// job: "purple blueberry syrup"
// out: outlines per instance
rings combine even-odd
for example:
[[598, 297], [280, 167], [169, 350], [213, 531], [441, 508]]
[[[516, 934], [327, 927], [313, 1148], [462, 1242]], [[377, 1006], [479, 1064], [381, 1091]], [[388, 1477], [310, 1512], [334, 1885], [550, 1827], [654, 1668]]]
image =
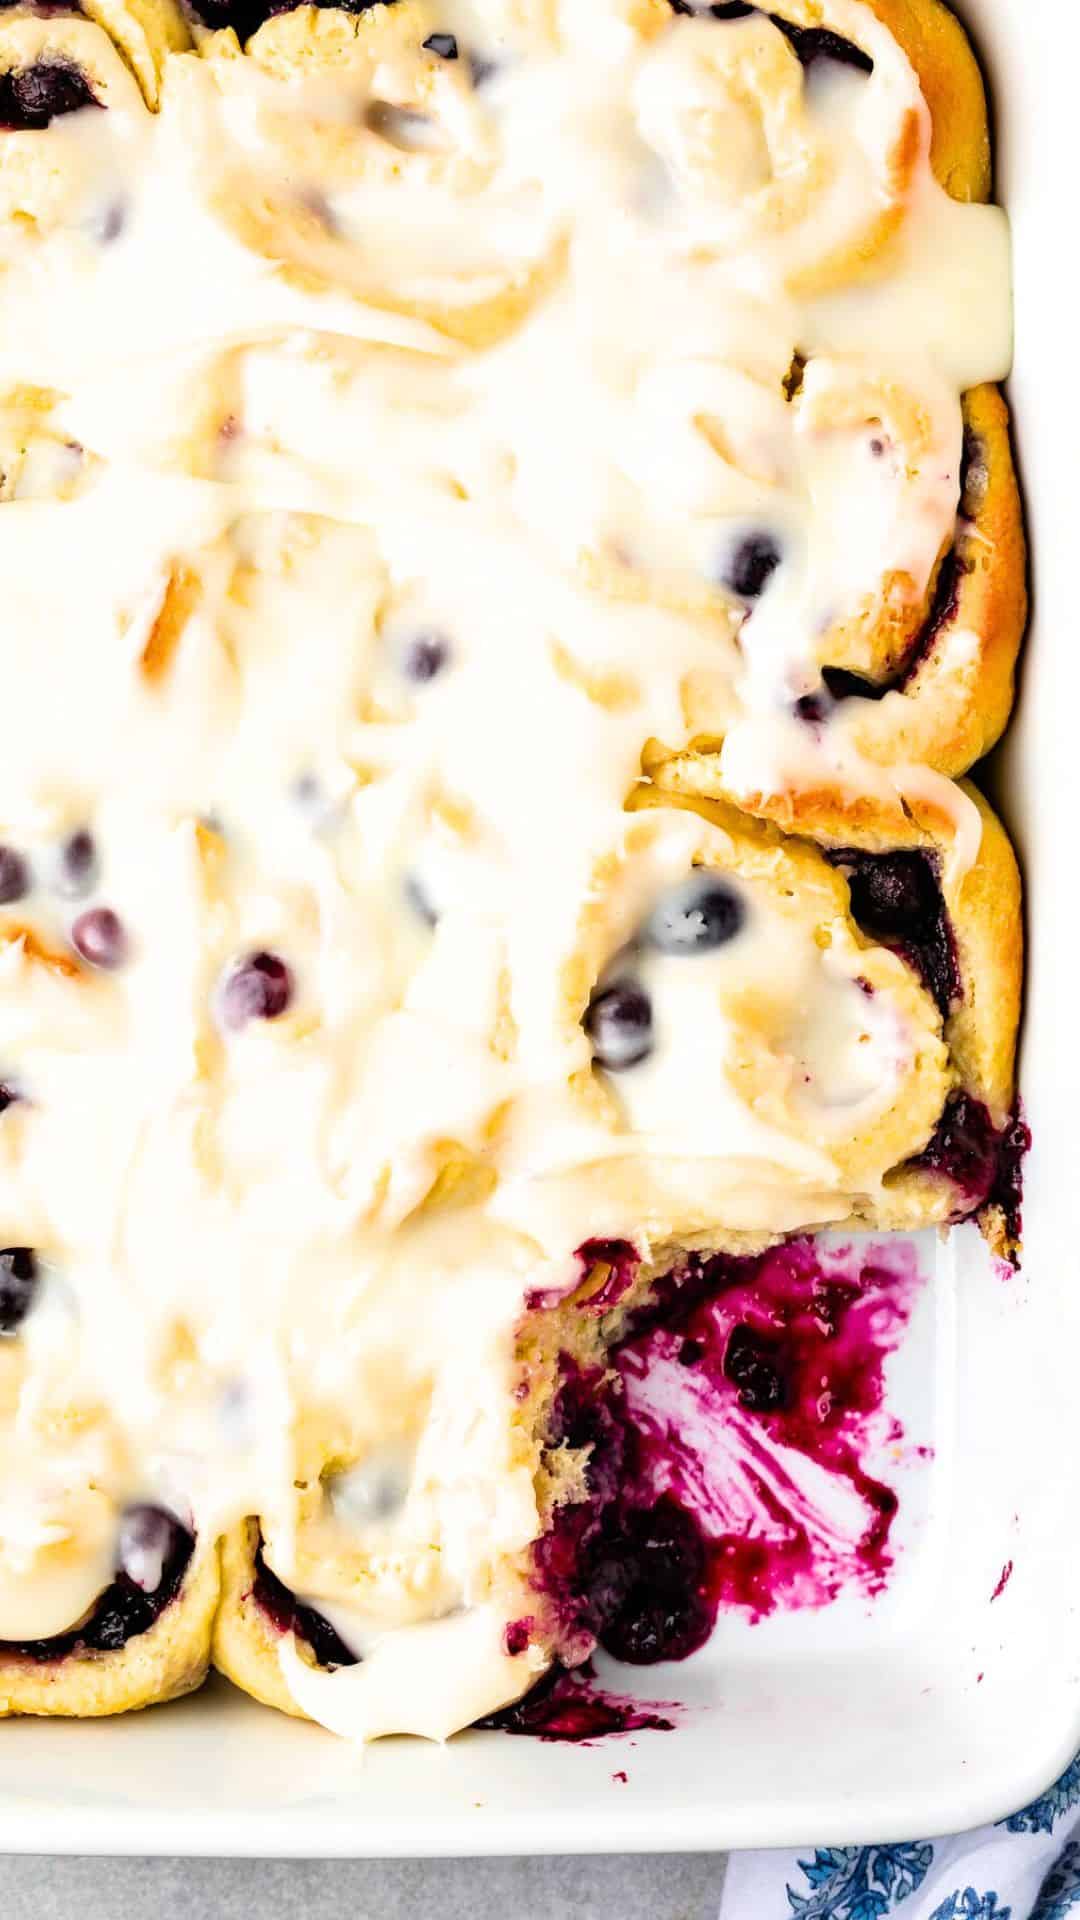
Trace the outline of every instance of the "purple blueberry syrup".
[[958, 1189], [954, 1220], [976, 1216], [988, 1208], [1001, 1208], [1008, 1240], [1018, 1245], [1022, 1226], [1022, 1161], [1031, 1144], [1031, 1134], [1018, 1105], [1003, 1129], [997, 1130], [986, 1107], [967, 1093], [958, 1090], [950, 1095], [934, 1133], [925, 1150], [909, 1164], [943, 1174]]
[[91, 88], [88, 77], [73, 63], [50, 58], [0, 75], [0, 131], [34, 131], [46, 129], [54, 119], [88, 107], [103, 107]]
[[223, 982], [220, 996], [222, 1017], [227, 1027], [237, 1030], [254, 1020], [274, 1020], [286, 1012], [294, 995], [292, 973], [283, 959], [271, 952], [257, 951], [238, 961]]
[[1005, 1592], [1014, 1571], [1014, 1561], [1010, 1559], [1004, 1563], [998, 1579], [990, 1596], [991, 1603], [997, 1600]]
[[108, 1588], [102, 1593], [86, 1622], [70, 1631], [43, 1639], [23, 1641], [0, 1641], [0, 1658], [21, 1658], [45, 1665], [76, 1653], [117, 1651], [131, 1639], [148, 1631], [178, 1594], [194, 1550], [194, 1537], [173, 1514], [157, 1509], [162, 1534], [161, 1577], [154, 1591], [145, 1591], [121, 1568]]
[[896, 951], [913, 967], [944, 1017], [959, 1003], [963, 993], [952, 930], [942, 894], [936, 856], [922, 850], [899, 850], [883, 855], [847, 848], [830, 852], [829, 859], [844, 872], [849, 884], [852, 917], [867, 934]]
[[541, 1738], [550, 1742], [580, 1743], [612, 1735], [644, 1730], [670, 1731], [674, 1722], [630, 1699], [597, 1687], [590, 1663], [586, 1662], [571, 1671], [556, 1663], [521, 1700], [475, 1722], [477, 1728]]
[[611, 1358], [612, 1374], [585, 1375], [570, 1363], [553, 1412], [551, 1443], [589, 1449], [590, 1501], [563, 1507], [536, 1549], [537, 1582], [555, 1608], [570, 1650], [593, 1639], [616, 1657], [635, 1665], [685, 1657], [707, 1641], [721, 1607], [743, 1609], [754, 1621], [780, 1607], [826, 1604], [853, 1581], [872, 1594], [882, 1590], [891, 1566], [889, 1536], [898, 1497], [862, 1464], [871, 1447], [900, 1434], [883, 1405], [883, 1365], [903, 1335], [919, 1280], [916, 1252], [908, 1241], [829, 1249], [804, 1238], [755, 1256], [694, 1258], [658, 1284], [652, 1300], [633, 1314]]
[[358, 1665], [358, 1657], [347, 1646], [328, 1621], [316, 1610], [302, 1603], [266, 1564], [261, 1538], [254, 1560], [255, 1575], [251, 1593], [256, 1603], [279, 1633], [294, 1633], [307, 1643], [319, 1665], [328, 1668]]

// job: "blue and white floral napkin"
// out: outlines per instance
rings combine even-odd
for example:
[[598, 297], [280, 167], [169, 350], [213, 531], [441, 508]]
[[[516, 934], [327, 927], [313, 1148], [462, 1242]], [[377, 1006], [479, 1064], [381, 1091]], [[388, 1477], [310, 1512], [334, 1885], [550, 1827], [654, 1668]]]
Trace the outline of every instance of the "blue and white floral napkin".
[[993, 1826], [946, 1839], [890, 1845], [748, 1853], [731, 1856], [719, 1920], [880, 1920], [897, 1913], [910, 1920], [1080, 1920], [1080, 1754], [1055, 1784], [1024, 1809]]

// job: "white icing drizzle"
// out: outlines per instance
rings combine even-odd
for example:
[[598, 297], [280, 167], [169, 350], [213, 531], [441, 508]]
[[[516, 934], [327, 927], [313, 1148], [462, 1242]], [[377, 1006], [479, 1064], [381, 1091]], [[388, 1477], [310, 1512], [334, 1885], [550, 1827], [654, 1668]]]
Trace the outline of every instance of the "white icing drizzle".
[[[887, 579], [906, 608], [921, 606], [957, 509], [962, 387], [1006, 372], [1009, 348], [1007, 236], [998, 210], [951, 203], [928, 169], [928, 117], [906, 58], [859, 0], [827, 0], [826, 23], [871, 54], [873, 75], [799, 61], [770, 22], [670, 18], [647, 0], [448, 0], [437, 18], [404, 0], [381, 52], [321, 78], [282, 80], [222, 51], [168, 56], [158, 117], [116, 78], [109, 101], [34, 134], [0, 134], [20, 163], [0, 233], [0, 446], [12, 449], [0, 513], [5, 731], [0, 767], [0, 839], [30, 862], [33, 891], [0, 908], [0, 1075], [24, 1096], [0, 1116], [0, 1244], [34, 1246], [54, 1276], [1, 1362], [0, 1637], [42, 1636], [80, 1620], [109, 1578], [122, 1504], [156, 1498], [207, 1537], [258, 1513], [271, 1567], [364, 1655], [356, 1668], [317, 1672], [284, 1640], [281, 1668], [296, 1703], [338, 1733], [446, 1735], [524, 1690], [545, 1656], [506, 1653], [507, 1566], [537, 1534], [536, 1498], [514, 1425], [513, 1333], [528, 1289], [569, 1283], [575, 1246], [594, 1234], [663, 1238], [708, 1207], [727, 1227], [782, 1231], [833, 1218], [919, 1143], [899, 1135], [851, 1173], [850, 1141], [882, 1122], [922, 1043], [908, 1003], [858, 985], [864, 955], [842, 930], [824, 951], [808, 918], [781, 920], [765, 877], [746, 884], [746, 929], [709, 956], [636, 955], [659, 1044], [623, 1075], [596, 1073], [579, 1019], [589, 988], [693, 863], [730, 860], [725, 834], [686, 812], [625, 813], [650, 737], [676, 748], [711, 727], [735, 792], [833, 770], [946, 811], [957, 873], [978, 851], [965, 802], [925, 768], [867, 769], [836, 725], [803, 726], [792, 702], [817, 683], [823, 633], [847, 634], [856, 668]], [[228, 979], [252, 952], [285, 962], [293, 996], [278, 1018], [230, 1024]], [[129, 955], [115, 972], [72, 961], [74, 919], [98, 907], [120, 915]], [[55, 887], [61, 840], [85, 826], [100, 856], [91, 891], [76, 902]], [[742, 541], [764, 530], [779, 562], [752, 596], [731, 583]], [[442, 69], [406, 35], [416, 18], [458, 34], [463, 57]], [[602, 909], [607, 929], [578, 999], [585, 923]], [[466, 317], [503, 298], [478, 350], [459, 344]], [[801, 395], [783, 389], [797, 347], [808, 358]], [[474, 95], [464, 54], [498, 63]], [[748, 1057], [767, 1077], [768, 1098], [745, 1093]], [[905, 168], [895, 158], [906, 123], [919, 134]]]

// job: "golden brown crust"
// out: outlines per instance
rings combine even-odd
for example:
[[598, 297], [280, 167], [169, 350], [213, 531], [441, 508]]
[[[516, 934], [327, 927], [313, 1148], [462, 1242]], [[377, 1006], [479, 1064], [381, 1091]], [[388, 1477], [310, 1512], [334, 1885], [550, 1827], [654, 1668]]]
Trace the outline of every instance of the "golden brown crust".
[[979, 64], [963, 27], [943, 0], [868, 0], [869, 6], [905, 52], [914, 69], [931, 116], [932, 130], [931, 160], [936, 177], [952, 198], [963, 201], [987, 201], [991, 190], [991, 150], [985, 92]]
[[115, 1651], [72, 1653], [55, 1662], [41, 1663], [18, 1657], [0, 1658], [0, 1716], [19, 1715], [74, 1717], [101, 1717], [163, 1703], [197, 1689], [205, 1678], [209, 1662], [212, 1623], [218, 1606], [219, 1578], [216, 1552], [198, 1550], [175, 1600], [168, 1604], [150, 1629]]
[[[259, 1543], [258, 1520], [250, 1519], [224, 1536], [219, 1546], [221, 1595], [213, 1625], [211, 1656], [215, 1668], [253, 1698], [297, 1718], [308, 1718], [293, 1700], [284, 1681], [278, 1657], [280, 1633], [254, 1598], [255, 1558]], [[302, 1659], [312, 1658], [304, 1643], [297, 1639], [297, 1651]]]

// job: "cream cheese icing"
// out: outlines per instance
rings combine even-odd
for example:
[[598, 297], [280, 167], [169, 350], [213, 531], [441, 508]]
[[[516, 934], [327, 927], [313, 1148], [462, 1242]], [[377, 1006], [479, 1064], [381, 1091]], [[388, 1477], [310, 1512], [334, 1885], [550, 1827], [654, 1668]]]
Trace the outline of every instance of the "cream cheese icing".
[[[315, 1672], [285, 1640], [281, 1668], [297, 1705], [340, 1733], [446, 1735], [523, 1690], [544, 1654], [507, 1654], [504, 1570], [537, 1534], [536, 1496], [514, 1439], [513, 1338], [527, 1292], [570, 1282], [575, 1247], [595, 1233], [664, 1236], [713, 1221], [768, 1233], [834, 1219], [927, 1137], [921, 1106], [894, 1130], [916, 1062], [938, 1061], [932, 1016], [891, 956], [872, 994], [854, 941], [777, 918], [766, 875], [745, 883], [747, 927], [716, 954], [640, 958], [659, 1040], [648, 1060], [616, 1075], [591, 1069], [583, 1003], [666, 889], [729, 851], [722, 832], [687, 814], [626, 815], [647, 739], [685, 745], [708, 713], [735, 793], [840, 767], [854, 790], [932, 796], [955, 821], [954, 861], [978, 851], [970, 802], [925, 768], [867, 768], [836, 719], [810, 733], [792, 707], [817, 682], [824, 635], [842, 634], [854, 669], [880, 606], [921, 607], [958, 509], [962, 388], [1004, 374], [1009, 359], [1008, 236], [998, 210], [952, 203], [930, 175], [928, 115], [907, 59], [860, 0], [828, 0], [827, 23], [868, 52], [872, 74], [801, 64], [765, 17], [720, 23], [625, 0], [529, 7], [448, 0], [437, 21], [496, 62], [481, 89], [409, 37], [426, 12], [405, 0], [376, 20], [347, 20], [348, 59], [289, 68], [294, 33], [341, 35], [341, 15], [271, 20], [244, 59], [221, 43], [167, 57], [157, 116], [130, 89], [17, 141], [21, 169], [0, 234], [0, 414], [15, 450], [0, 512], [5, 700], [0, 836], [27, 860], [31, 890], [0, 907], [0, 1076], [21, 1094], [0, 1119], [0, 1234], [36, 1248], [53, 1278], [27, 1321], [18, 1376], [4, 1402], [13, 1477], [0, 1488], [0, 1637], [41, 1636], [77, 1621], [107, 1581], [117, 1512], [156, 1497], [207, 1536], [258, 1513], [269, 1565], [364, 1657], [348, 1672]], [[267, 963], [253, 992], [283, 995], [271, 1018], [233, 1018], [230, 980], [254, 956]], [[99, 857], [78, 900], [64, 886], [62, 844], [85, 828]], [[771, 548], [759, 591], [739, 590], [739, 543], [764, 525]], [[77, 1444], [39, 1417], [43, 1394], [82, 1408]], [[89, 941], [79, 918], [117, 915], [120, 965]]]

